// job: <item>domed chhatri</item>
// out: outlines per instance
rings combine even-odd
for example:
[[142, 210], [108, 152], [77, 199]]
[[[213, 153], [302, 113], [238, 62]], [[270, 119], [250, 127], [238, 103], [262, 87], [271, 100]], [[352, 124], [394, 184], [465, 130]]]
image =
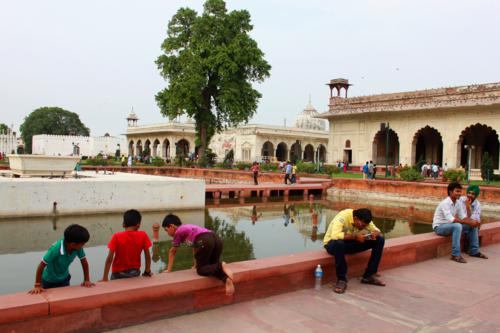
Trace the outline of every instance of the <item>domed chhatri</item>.
[[319, 115], [316, 109], [312, 105], [309, 97], [309, 102], [303, 111], [296, 117], [295, 127], [304, 129], [308, 129], [325, 131], [326, 127], [325, 121], [322, 119], [314, 118]]

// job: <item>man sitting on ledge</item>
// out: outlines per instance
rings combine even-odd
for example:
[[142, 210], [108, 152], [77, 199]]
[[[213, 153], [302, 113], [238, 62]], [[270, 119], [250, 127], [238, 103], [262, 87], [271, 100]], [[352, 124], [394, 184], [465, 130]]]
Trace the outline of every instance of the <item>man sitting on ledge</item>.
[[345, 258], [345, 254], [351, 254], [360, 252], [371, 249], [371, 255], [366, 269], [361, 280], [362, 283], [370, 284], [380, 286], [385, 286], [385, 283], [381, 281], [377, 278], [377, 271], [382, 255], [385, 241], [379, 230], [372, 221], [372, 215], [369, 209], [363, 208], [361, 209], [346, 209], [338, 213], [331, 222], [325, 235], [323, 242], [325, 248], [329, 254], [335, 257], [335, 262], [337, 281], [334, 288], [334, 292], [339, 293], [344, 293], [347, 287], [347, 266]]
[[[448, 197], [442, 201], [436, 208], [433, 219], [433, 229], [437, 235], [444, 236], [452, 235], [452, 254], [450, 259], [459, 263], [466, 263], [466, 261], [461, 255], [461, 249], [460, 240], [462, 233], [468, 235], [469, 245], [469, 256], [487, 259], [487, 256], [483, 254], [479, 251], [479, 246], [478, 231], [479, 221], [476, 221], [476, 216], [472, 217], [473, 211], [470, 206], [474, 202], [467, 199], [471, 202], [467, 205], [463, 201], [459, 200], [462, 193], [462, 186], [456, 182], [448, 184]], [[479, 188], [477, 188], [477, 194], [479, 194]], [[476, 215], [479, 213], [476, 210]], [[470, 190], [475, 193], [474, 190]]]

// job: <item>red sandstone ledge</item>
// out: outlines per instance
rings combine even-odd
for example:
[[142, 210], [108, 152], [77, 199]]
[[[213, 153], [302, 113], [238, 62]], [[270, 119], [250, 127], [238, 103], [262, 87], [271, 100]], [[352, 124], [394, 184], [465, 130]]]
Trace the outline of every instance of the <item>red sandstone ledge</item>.
[[[0, 296], [0, 331], [28, 332], [49, 332], [55, 330], [59, 332], [93, 331], [133, 324], [146, 321], [253, 299], [314, 286], [313, 270], [318, 263], [324, 267], [325, 277], [324, 282], [331, 280], [334, 274], [333, 259], [324, 250], [233, 263], [229, 265], [235, 274], [236, 294], [231, 297], [225, 296], [223, 284], [217, 280], [198, 276], [194, 270], [187, 270], [170, 273], [157, 274], [150, 278], [143, 277], [132, 279], [97, 283], [94, 288], [85, 288], [78, 286], [48, 290], [41, 295], [31, 295], [20, 293]], [[382, 270], [425, 260], [451, 253], [451, 238], [440, 237], [432, 233], [428, 233], [387, 240], [380, 268]], [[500, 242], [500, 221], [482, 226], [480, 233], [482, 246]], [[369, 251], [347, 257], [349, 265], [349, 276], [354, 277], [362, 274], [369, 256]]]
[[[333, 187], [336, 188], [348, 190], [355, 190], [394, 194], [411, 197], [431, 197], [442, 198], [446, 197], [448, 184], [439, 182], [435, 183], [423, 182], [410, 182], [398, 180], [371, 180], [335, 178], [333, 182]], [[478, 199], [485, 202], [500, 203], [500, 188], [493, 186], [485, 186], [481, 185], [481, 191]]]

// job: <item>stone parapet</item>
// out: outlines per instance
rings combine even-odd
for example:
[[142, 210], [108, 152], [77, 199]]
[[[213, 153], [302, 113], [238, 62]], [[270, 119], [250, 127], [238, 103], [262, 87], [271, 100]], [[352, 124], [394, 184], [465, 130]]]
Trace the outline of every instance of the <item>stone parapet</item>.
[[[311, 287], [314, 285], [313, 271], [317, 264], [322, 264], [325, 273], [324, 284], [334, 277], [333, 258], [324, 251], [315, 251], [234, 263], [229, 264], [234, 273], [236, 292], [232, 297], [225, 296], [223, 284], [215, 279], [197, 276], [195, 270], [187, 270], [164, 274], [159, 274], [149, 278], [144, 277], [99, 283], [91, 289], [74, 286], [49, 290], [39, 295], [29, 295], [22, 293], [0, 296], [0, 332], [60, 332], [99, 331], [216, 307]], [[402, 266], [449, 254], [451, 250], [451, 241], [449, 237], [442, 237], [430, 233], [386, 240], [383, 259], [380, 266], [381, 270]], [[482, 226], [480, 233], [482, 247], [500, 242], [500, 221]], [[369, 251], [348, 256], [349, 275], [354, 278], [362, 274], [369, 256]]]
[[484, 84], [443, 88], [407, 92], [383, 94], [346, 98], [330, 98], [329, 111], [321, 114], [319, 118], [329, 118], [337, 116], [378, 112], [391, 112], [440, 108], [471, 107], [486, 106], [496, 104], [500, 104], [500, 83], [492, 83], [488, 84]]
[[[410, 182], [395, 180], [373, 180], [347, 179], [335, 178], [333, 184], [333, 189], [356, 190], [377, 193], [383, 193], [396, 194], [402, 196], [415, 198], [420, 197], [445, 198], [447, 195], [447, 183]], [[481, 191], [478, 199], [482, 201], [500, 204], [500, 188], [492, 186], [481, 186]]]

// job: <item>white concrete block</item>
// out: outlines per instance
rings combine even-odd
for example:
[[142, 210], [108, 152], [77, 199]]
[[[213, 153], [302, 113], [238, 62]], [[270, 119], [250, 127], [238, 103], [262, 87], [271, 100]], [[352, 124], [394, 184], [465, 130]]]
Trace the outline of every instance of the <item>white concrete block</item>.
[[178, 210], [203, 208], [205, 204], [205, 181], [201, 180], [158, 176], [122, 173], [108, 174], [96, 174], [92, 172], [83, 172], [79, 173], [83, 178], [50, 179], [44, 178], [14, 178], [0, 177], [0, 217], [31, 216], [50, 216], [54, 214], [54, 206], [58, 215], [88, 214], [122, 212], [132, 208], [142, 211], [156, 211], [170, 209]]

